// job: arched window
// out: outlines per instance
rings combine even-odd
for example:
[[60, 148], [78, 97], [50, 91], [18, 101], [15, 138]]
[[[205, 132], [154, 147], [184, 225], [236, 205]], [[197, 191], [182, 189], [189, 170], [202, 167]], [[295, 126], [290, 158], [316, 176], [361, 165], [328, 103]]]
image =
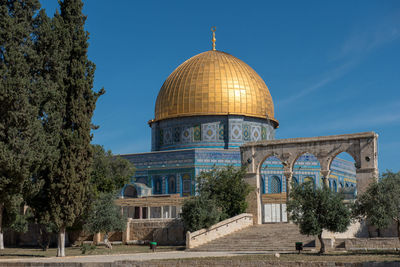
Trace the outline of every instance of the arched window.
[[337, 192], [337, 185], [336, 180], [333, 180], [332, 183], [333, 187], [332, 185], [333, 188], [332, 188], [334, 192]]
[[168, 193], [171, 194], [175, 194], [176, 192], [176, 177], [174, 175], [170, 175], [168, 179]]
[[135, 187], [131, 185], [127, 185], [124, 191], [124, 197], [127, 198], [135, 198], [139, 197], [137, 195], [137, 191]]
[[154, 179], [153, 182], [153, 186], [154, 194], [162, 194], [162, 181], [161, 177], [157, 176], [152, 179]]
[[271, 179], [270, 186], [270, 193], [274, 194], [275, 193], [281, 193], [281, 181], [279, 177], [275, 176], [274, 175]]
[[294, 185], [298, 185], [299, 183], [297, 178], [296, 177], [292, 177], [292, 178]]

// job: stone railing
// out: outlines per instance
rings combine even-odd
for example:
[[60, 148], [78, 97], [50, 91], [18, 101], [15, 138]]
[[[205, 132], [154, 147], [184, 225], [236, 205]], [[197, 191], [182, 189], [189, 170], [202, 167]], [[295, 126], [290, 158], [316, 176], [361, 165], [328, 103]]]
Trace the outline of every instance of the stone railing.
[[199, 246], [216, 239], [253, 225], [253, 215], [251, 214], [244, 213], [228, 219], [227, 219], [216, 224], [207, 229], [201, 229], [192, 233], [187, 232], [186, 237], [186, 249], [193, 248]]

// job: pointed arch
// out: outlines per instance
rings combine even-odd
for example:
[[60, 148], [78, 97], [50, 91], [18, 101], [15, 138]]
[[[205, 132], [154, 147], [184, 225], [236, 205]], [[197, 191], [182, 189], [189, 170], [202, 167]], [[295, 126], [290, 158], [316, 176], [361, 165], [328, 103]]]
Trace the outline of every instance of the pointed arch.
[[123, 194], [124, 198], [136, 198], [138, 197], [138, 193], [136, 187], [133, 185], [126, 185], [124, 189]]
[[270, 177], [270, 186], [269, 193], [274, 194], [281, 193], [282, 191], [282, 184], [281, 179], [277, 176], [273, 175], [275, 176]]

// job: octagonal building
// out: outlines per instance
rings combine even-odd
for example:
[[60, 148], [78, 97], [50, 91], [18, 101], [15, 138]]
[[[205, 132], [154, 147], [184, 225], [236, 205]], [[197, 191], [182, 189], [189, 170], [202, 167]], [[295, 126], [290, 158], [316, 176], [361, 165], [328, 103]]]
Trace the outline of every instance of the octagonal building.
[[[240, 167], [240, 146], [247, 142], [275, 139], [275, 132], [280, 124], [275, 117], [273, 100], [269, 90], [263, 79], [251, 67], [241, 60], [229, 54], [213, 49], [194, 56], [184, 62], [171, 73], [161, 87], [156, 100], [154, 118], [148, 122], [151, 129], [151, 152], [122, 155], [135, 165], [136, 173], [129, 184], [122, 189], [120, 203], [124, 208], [124, 212], [133, 219], [163, 218], [174, 218], [178, 216], [184, 198], [196, 194], [196, 176], [202, 172], [211, 170], [214, 166], [221, 167], [229, 165]], [[286, 184], [280, 159], [271, 157], [266, 160], [261, 171], [262, 193], [267, 200], [268, 195], [286, 194]], [[355, 188], [355, 166], [350, 162], [336, 158], [331, 166], [332, 170], [328, 184], [336, 191], [342, 187]], [[305, 154], [297, 161], [294, 170], [294, 181], [300, 183], [311, 179], [318, 185], [322, 184], [318, 160], [313, 155]], [[288, 219], [280, 212], [279, 218], [266, 214], [263, 222], [283, 222]]]

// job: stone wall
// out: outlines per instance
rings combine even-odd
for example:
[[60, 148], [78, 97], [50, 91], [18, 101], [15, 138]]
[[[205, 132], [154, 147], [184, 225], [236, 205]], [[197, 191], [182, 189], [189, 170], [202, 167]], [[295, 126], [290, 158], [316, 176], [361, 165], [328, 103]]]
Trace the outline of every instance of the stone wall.
[[355, 238], [353, 239], [346, 239], [345, 242], [345, 246], [346, 250], [399, 250], [400, 248], [400, 243], [398, 238]]
[[355, 222], [356, 223], [351, 223], [346, 232], [341, 233], [337, 233], [331, 232], [324, 230], [321, 236], [325, 239], [341, 239], [354, 238], [356, 237], [361, 238], [365, 238], [369, 237], [367, 227], [365, 223]]
[[244, 213], [220, 222], [214, 225], [207, 229], [201, 229], [192, 233], [187, 232], [186, 237], [186, 248], [194, 248], [216, 239], [253, 225], [253, 218], [252, 214], [248, 214]]
[[161, 245], [180, 245], [185, 244], [185, 237], [183, 223], [180, 219], [151, 219], [147, 220], [130, 220], [129, 223], [130, 228], [129, 235], [129, 242], [144, 241], [154, 241]]

